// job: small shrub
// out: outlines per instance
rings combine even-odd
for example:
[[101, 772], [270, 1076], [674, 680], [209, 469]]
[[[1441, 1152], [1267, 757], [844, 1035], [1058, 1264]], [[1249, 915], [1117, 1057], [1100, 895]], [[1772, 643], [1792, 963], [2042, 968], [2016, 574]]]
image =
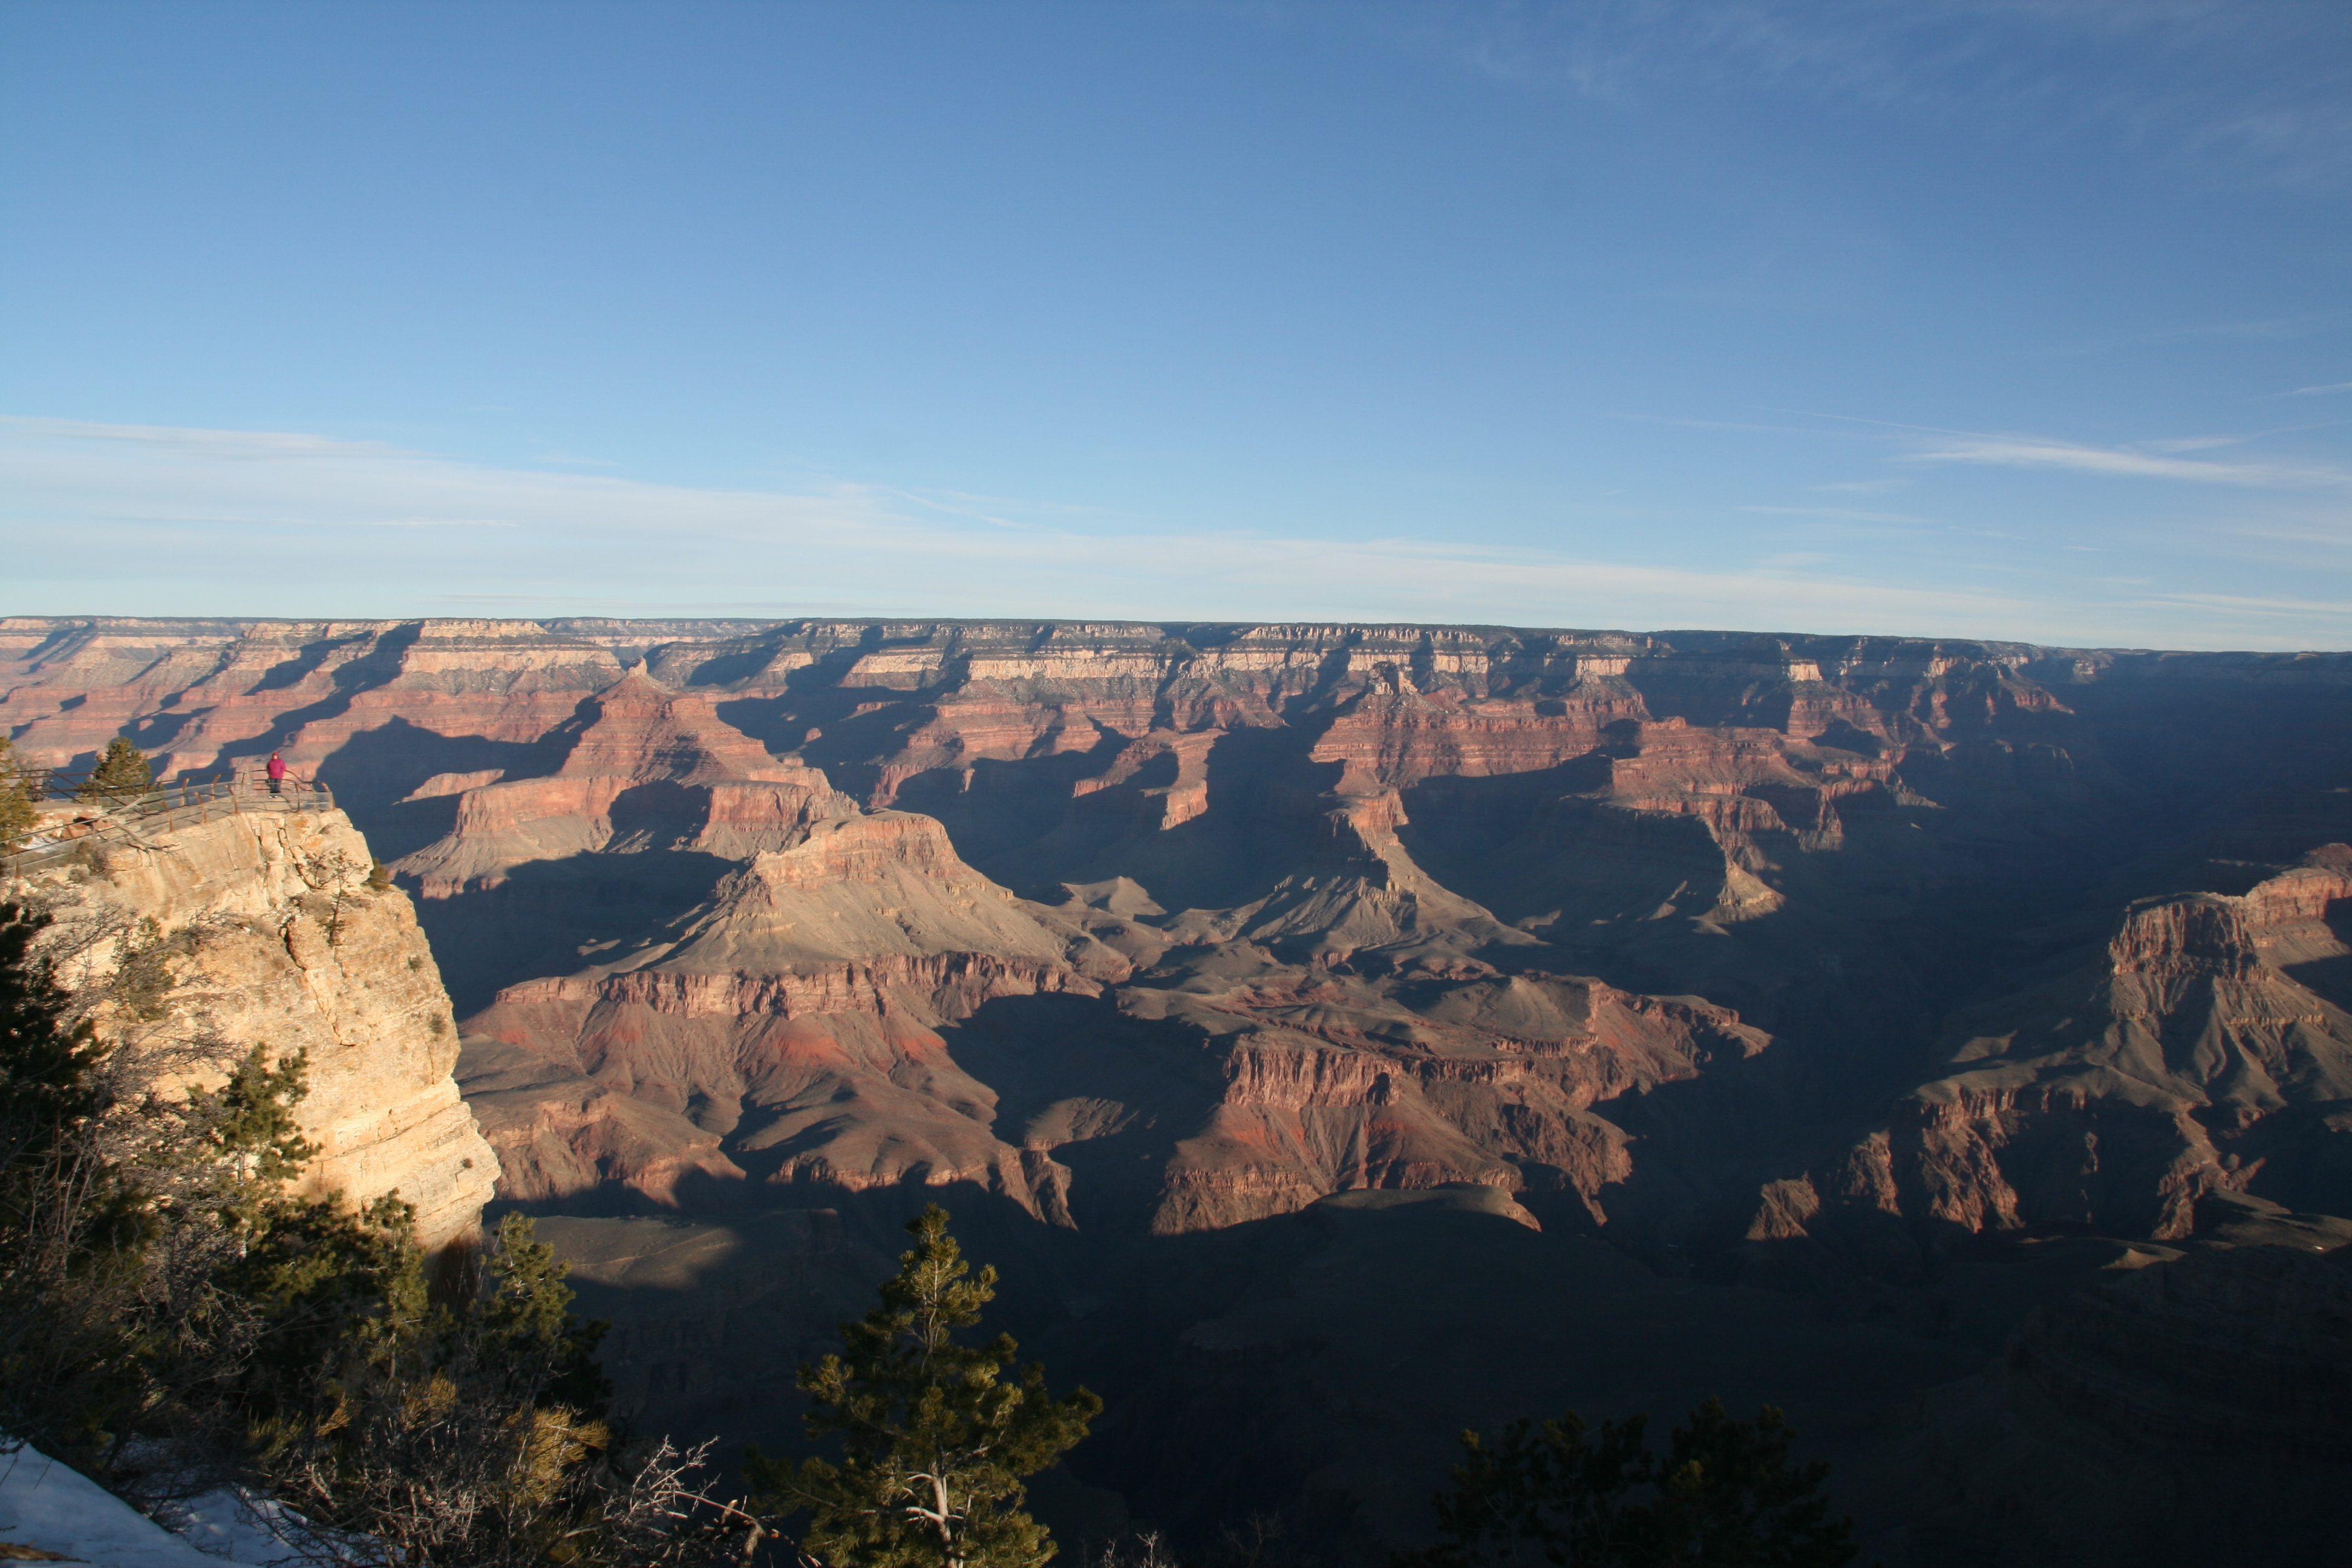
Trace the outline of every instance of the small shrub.
[[118, 939], [118, 963], [108, 994], [132, 1019], [150, 1024], [163, 1019], [168, 1009], [168, 997], [176, 983], [170, 970], [169, 958], [183, 945], [167, 940], [153, 917], [143, 917], [135, 929]]

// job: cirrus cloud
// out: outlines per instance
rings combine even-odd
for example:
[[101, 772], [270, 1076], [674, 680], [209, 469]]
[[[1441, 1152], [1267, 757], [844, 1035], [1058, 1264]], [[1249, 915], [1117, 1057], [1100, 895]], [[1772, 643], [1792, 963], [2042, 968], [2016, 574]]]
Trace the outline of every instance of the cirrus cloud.
[[[2032, 563], [2000, 539], [1930, 574], [1864, 549], [1795, 548], [1763, 520], [1749, 547], [1694, 553], [1675, 533], [1591, 526], [1551, 551], [1493, 545], [1449, 518], [1433, 518], [1427, 533], [1333, 539], [1177, 525], [1068, 505], [836, 482], [794, 491], [687, 487], [596, 474], [497, 468], [384, 445], [300, 434], [182, 429], [0, 418], [0, 540], [13, 564], [9, 612], [382, 617], [475, 613], [490, 602], [520, 615], [867, 614], [1173, 620], [1361, 619], [1655, 629], [1673, 626], [1988, 637], [2078, 645], [2269, 647], [2341, 645], [2347, 628], [2333, 608], [2192, 596], [2211, 584], [2074, 576], [2056, 549]], [[1748, 511], [1844, 523], [1895, 515], [1759, 504]]]

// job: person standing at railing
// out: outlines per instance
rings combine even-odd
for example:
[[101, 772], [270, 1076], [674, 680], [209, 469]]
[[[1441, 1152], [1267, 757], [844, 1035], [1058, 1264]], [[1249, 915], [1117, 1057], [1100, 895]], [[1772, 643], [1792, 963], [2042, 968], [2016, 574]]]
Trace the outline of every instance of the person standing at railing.
[[266, 771], [269, 793], [274, 796], [279, 796], [287, 772], [286, 764], [279, 753], [274, 750], [268, 759]]

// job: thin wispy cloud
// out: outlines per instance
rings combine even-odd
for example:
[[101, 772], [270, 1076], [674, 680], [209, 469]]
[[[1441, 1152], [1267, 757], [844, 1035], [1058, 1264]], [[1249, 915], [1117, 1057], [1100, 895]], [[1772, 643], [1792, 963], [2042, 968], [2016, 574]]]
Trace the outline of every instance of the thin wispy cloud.
[[[2352, 469], [2327, 464], [2269, 460], [2219, 461], [2183, 455], [2217, 450], [2323, 426], [2296, 426], [2249, 434], [2152, 438], [2124, 446], [2104, 447], [2045, 437], [1958, 430], [1825, 411], [1790, 408], [1770, 410], [1829, 422], [1828, 428], [1718, 425], [1695, 420], [1671, 421], [1687, 426], [1818, 436], [1851, 436], [1843, 427], [1860, 427], [1877, 441], [1908, 448], [1891, 455], [1890, 461], [1920, 466], [1980, 466], [2276, 490], [2332, 491], [2352, 488]], [[1829, 491], [1842, 487], [1816, 483], [1811, 489]]]
[[891, 487], [878, 492], [901, 500], [924, 510], [984, 522], [1007, 530], [1112, 520], [1116, 515], [1107, 508], [950, 490]]
[[2181, 593], [2164, 595], [2159, 602], [2221, 608], [2236, 612], [2275, 616], [2352, 616], [2352, 601], [2327, 601], [2276, 596], [2237, 595], [2212, 594]]
[[2232, 531], [2242, 537], [2270, 540], [2344, 549], [2352, 547], [2352, 514], [2335, 520], [2334, 524], [2301, 525], [2287, 523], [2242, 523]]
[[2101, 447], [2038, 438], [1990, 437], [1948, 440], [1901, 456], [1897, 460], [1926, 464], [1962, 464], [2073, 472], [2122, 478], [2179, 480], [2200, 484], [2285, 489], [2326, 489], [2352, 488], [2352, 473], [2336, 468], [2258, 462], [2219, 462], [2189, 458], [2144, 449]]
[[302, 433], [247, 431], [110, 424], [45, 417], [0, 415], [0, 426], [13, 426], [53, 438], [168, 448], [174, 451], [232, 459], [276, 460], [295, 458], [320, 460], [370, 460], [405, 456], [402, 449], [383, 443], [352, 440]]
[[1748, 504], [1737, 508], [1742, 512], [1819, 518], [1838, 521], [1936, 527], [1940, 525], [1936, 520], [1911, 515], [1845, 508]]
[[2170, 454], [2211, 449], [2242, 444], [2247, 437], [2226, 436], [2200, 437], [2147, 440], [2138, 444], [2141, 448], [2149, 452]]
[[642, 602], [705, 606], [823, 603], [865, 612], [993, 616], [1368, 619], [1636, 627], [1693, 625], [2056, 640], [2060, 626], [2137, 642], [2127, 622], [2087, 626], [2065, 584], [2021, 577], [1998, 587], [1911, 581], [1848, 555], [1806, 552], [1706, 561], [1627, 560], [1400, 533], [1347, 541], [1159, 525], [998, 525], [1010, 508], [938, 509], [874, 487], [839, 482], [802, 493], [693, 488], [594, 475], [498, 468], [370, 444], [270, 433], [155, 431], [22, 419], [0, 425], [0, 527], [14, 564], [10, 612], [68, 613], [98, 586], [116, 613], [183, 613], [194, 591], [232, 614], [414, 615], [471, 593], [550, 615], [613, 600], [619, 582]]
[[2295, 389], [2283, 395], [2298, 396], [2323, 395], [2352, 392], [2352, 381], [2311, 386]]

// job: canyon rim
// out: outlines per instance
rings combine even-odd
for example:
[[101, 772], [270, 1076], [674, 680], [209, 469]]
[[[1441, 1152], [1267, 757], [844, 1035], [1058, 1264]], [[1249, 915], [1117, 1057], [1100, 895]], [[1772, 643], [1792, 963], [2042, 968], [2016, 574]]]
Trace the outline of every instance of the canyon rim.
[[[789, 1446], [798, 1430], [792, 1373], [888, 1271], [898, 1221], [935, 1197], [1007, 1277], [1003, 1321], [1111, 1408], [1038, 1500], [1066, 1536], [1273, 1517], [1363, 1559], [1417, 1532], [1456, 1430], [1567, 1408], [1673, 1419], [1706, 1394], [1790, 1409], [1885, 1562], [2124, 1561], [2156, 1542], [2289, 1544], [2327, 1526], [2309, 1489], [2345, 1463], [2352, 1132], [2352, 655], [2175, 654], [1926, 639], [1402, 626], [828, 620], [287, 622], [18, 617], [0, 622], [0, 716], [25, 762], [74, 768], [125, 733], [171, 778], [217, 777], [278, 751], [337, 807], [184, 826], [77, 884], [81, 905], [235, 929], [200, 958], [221, 1027], [311, 1049], [329, 1180], [421, 1201], [436, 1240], [519, 1207], [570, 1258], [627, 1409], [650, 1423]], [[359, 913], [332, 946], [313, 929], [341, 889]]]

